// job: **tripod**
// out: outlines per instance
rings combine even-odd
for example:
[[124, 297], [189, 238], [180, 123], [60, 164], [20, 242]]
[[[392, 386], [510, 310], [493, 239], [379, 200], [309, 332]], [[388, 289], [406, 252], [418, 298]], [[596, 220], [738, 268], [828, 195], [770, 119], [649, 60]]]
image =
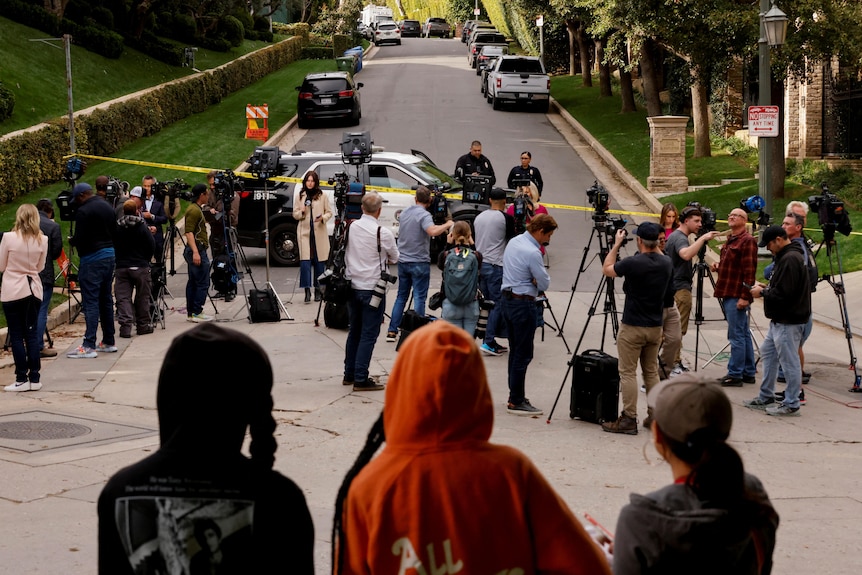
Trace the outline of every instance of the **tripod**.
[[[825, 235], [815, 255], [819, 254], [822, 247], [826, 245], [826, 252], [829, 263], [829, 274], [823, 274], [822, 279], [832, 287], [838, 301], [842, 324], [848, 344], [848, 349], [850, 357], [850, 363], [849, 367], [854, 373], [854, 386], [847, 391], [855, 393], [862, 393], [862, 378], [857, 369], [857, 358], [854, 348], [846, 301], [846, 292], [843, 280], [843, 268], [838, 243], [834, 240], [835, 224], [829, 223], [821, 226]], [[832, 257], [833, 247], [835, 253], [838, 271], [837, 280], [835, 275]]]
[[545, 327], [556, 333], [558, 337], [562, 339], [568, 354], [571, 354], [571, 351], [563, 333], [561, 326], [557, 320], [552, 308], [549, 300], [544, 293], [540, 293], [536, 300], [537, 304], [543, 309], [541, 310], [548, 309], [551, 315], [554, 325], [555, 326], [548, 325], [543, 318], [542, 322], [541, 341], [544, 342], [544, 331]]
[[[271, 299], [275, 300], [280, 310], [288, 320], [293, 320], [292, 316], [288, 312], [283, 302], [278, 295], [270, 279], [270, 251], [269, 208], [270, 194], [267, 188], [267, 179], [272, 175], [264, 170], [254, 174], [263, 181], [263, 193], [265, 230], [264, 231], [265, 265], [265, 271], [266, 279], [265, 286], [271, 295]], [[241, 247], [237, 241], [235, 229], [231, 228], [231, 242], [235, 244], [235, 248], [241, 255], [247, 271], [251, 278], [251, 271]], [[249, 316], [249, 321], [252, 321], [250, 298], [246, 298]], [[252, 276], [252, 284], [255, 290], [258, 290]], [[244, 295], [245, 290], [243, 286]]]

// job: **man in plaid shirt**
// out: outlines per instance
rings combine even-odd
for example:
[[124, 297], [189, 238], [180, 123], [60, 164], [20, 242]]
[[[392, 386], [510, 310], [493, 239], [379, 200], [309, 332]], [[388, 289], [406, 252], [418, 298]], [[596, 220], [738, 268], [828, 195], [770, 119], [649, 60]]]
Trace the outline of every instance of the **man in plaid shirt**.
[[749, 289], [742, 284], [754, 285], [757, 261], [757, 240], [747, 231], [748, 218], [744, 210], [737, 208], [730, 212], [728, 218], [731, 234], [721, 249], [720, 262], [713, 265], [713, 271], [718, 273], [714, 295], [722, 300], [723, 309], [728, 325], [728, 338], [731, 350], [727, 375], [720, 380], [722, 385], [739, 387], [746, 383], [755, 383], [755, 362], [753, 346], [749, 330], [749, 306], [753, 298]]

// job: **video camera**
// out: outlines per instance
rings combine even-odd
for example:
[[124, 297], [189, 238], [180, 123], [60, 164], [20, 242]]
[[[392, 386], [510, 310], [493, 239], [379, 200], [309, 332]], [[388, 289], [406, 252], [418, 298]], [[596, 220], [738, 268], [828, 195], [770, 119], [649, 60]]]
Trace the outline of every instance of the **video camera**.
[[347, 132], [343, 133], [341, 145], [342, 157], [343, 163], [353, 165], [359, 165], [370, 162], [372, 158], [372, 150], [373, 142], [371, 139], [370, 132], [366, 131], [362, 132]]
[[463, 186], [462, 191], [462, 202], [466, 203], [487, 204], [489, 200], [490, 192], [492, 185], [492, 179], [490, 176], [478, 175], [465, 175], [462, 179]]
[[810, 196], [808, 202], [810, 210], [817, 213], [820, 226], [824, 233], [825, 240], [833, 240], [835, 230], [848, 237], [852, 230], [852, 225], [843, 201], [839, 199], [836, 195], [831, 193], [826, 182], [821, 182], [821, 195], [817, 196]]
[[605, 214], [610, 204], [609, 192], [600, 184], [596, 180], [594, 183], [586, 192], [588, 199], [595, 211], [595, 215], [601, 215]]
[[759, 212], [759, 215], [755, 223], [759, 226], [769, 226], [770, 215], [764, 212], [763, 210], [766, 204], [764, 198], [759, 195], [755, 195], [741, 200], [739, 207], [747, 213]]
[[436, 184], [431, 184], [427, 185], [432, 195], [430, 205], [428, 209], [432, 216], [432, 220], [435, 225], [440, 225], [446, 222], [449, 215], [449, 207], [448, 200], [444, 194], [444, 190], [449, 188], [449, 183], [444, 183], [442, 187]]
[[170, 219], [173, 220], [174, 216], [179, 213], [179, 207], [177, 203], [178, 198], [188, 201], [195, 201], [189, 192], [184, 192], [191, 187], [180, 178], [176, 178], [165, 182], [155, 182], [152, 187], [152, 192], [156, 198], [163, 202]]
[[112, 206], [116, 207], [117, 198], [122, 195], [126, 195], [130, 187], [129, 181], [120, 181], [119, 179], [112, 176], [108, 176], [108, 184], [106, 190], [106, 194], [105, 198]]
[[701, 213], [701, 227], [697, 235], [699, 237], [716, 230], [717, 217], [715, 211], [703, 205], [696, 201], [692, 201], [686, 205], [698, 209]]

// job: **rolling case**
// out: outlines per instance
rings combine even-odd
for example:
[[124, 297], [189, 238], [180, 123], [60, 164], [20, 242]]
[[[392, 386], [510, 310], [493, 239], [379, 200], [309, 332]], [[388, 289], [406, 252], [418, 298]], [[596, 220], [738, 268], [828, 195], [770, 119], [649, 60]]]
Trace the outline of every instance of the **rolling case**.
[[267, 289], [260, 290], [256, 289], [252, 289], [249, 293], [249, 318], [251, 323], [272, 322], [276, 322], [280, 321], [280, 311], [276, 296], [271, 290]]
[[570, 413], [571, 418], [597, 423], [616, 420], [618, 416], [619, 384], [618, 359], [598, 350], [586, 350], [574, 358]]

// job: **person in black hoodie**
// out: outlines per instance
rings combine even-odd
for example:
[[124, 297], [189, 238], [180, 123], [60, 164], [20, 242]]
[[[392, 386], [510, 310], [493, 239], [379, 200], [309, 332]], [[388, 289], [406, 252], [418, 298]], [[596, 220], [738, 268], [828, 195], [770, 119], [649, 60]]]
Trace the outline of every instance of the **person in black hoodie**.
[[137, 215], [138, 211], [136, 202], [130, 199], [123, 204], [123, 215], [117, 220], [116, 247], [116, 270], [114, 286], [120, 337], [130, 339], [133, 323], [137, 328], [137, 335], [151, 334], [153, 330], [150, 321], [149, 310], [152, 287], [151, 283], [150, 262], [153, 256], [156, 244], [153, 235], [143, 218]]
[[44, 344], [47, 321], [55, 279], [54, 268], [54, 262], [60, 255], [63, 249], [61, 230], [59, 225], [53, 219], [54, 214], [53, 203], [50, 199], [44, 198], [39, 200], [36, 205], [40, 218], [40, 228], [42, 232], [48, 239], [48, 251], [44, 268], [40, 273], [40, 277], [43, 288], [43, 297], [37, 320], [36, 329], [40, 339], [40, 357], [53, 357], [57, 355], [56, 351], [50, 348], [45, 348]]
[[[264, 350], [246, 334], [205, 322], [173, 339], [160, 370], [157, 393], [160, 446], [155, 453], [115, 474], [102, 490], [98, 502], [98, 573], [102, 575], [186, 573], [203, 561], [212, 573], [283, 573], [313, 575], [314, 528], [303, 493], [295, 483], [272, 468], [277, 447], [274, 434], [277, 425], [272, 415], [272, 367]], [[205, 549], [199, 534], [207, 528], [218, 537], [217, 549]], [[251, 437], [249, 458], [241, 452], [247, 429]], [[242, 393], [237, 393], [237, 383], [242, 382]], [[225, 361], [214, 361], [210, 358], [231, 358]]]
[[[768, 415], [783, 416], [801, 416], [799, 396], [801, 390], [802, 372], [798, 352], [805, 326], [811, 313], [811, 295], [804, 251], [801, 245], [788, 239], [786, 231], [781, 226], [771, 226], [762, 233], [759, 245], [770, 250], [776, 259], [769, 285], [759, 283], [752, 287], [751, 293], [754, 298], [762, 297], [764, 301], [764, 314], [771, 320], [768, 333], [760, 347], [763, 370], [763, 377], [758, 397], [744, 402], [745, 407], [764, 410]], [[779, 364], [783, 367], [787, 385], [782, 402], [776, 403], [775, 390]]]
[[745, 472], [741, 457], [727, 442], [732, 424], [732, 410], [730, 402], [719, 384], [706, 381], [693, 374], [683, 374], [653, 387], [646, 398], [654, 415], [650, 430], [656, 450], [670, 466], [674, 480], [672, 484], [646, 495], [633, 494], [619, 515], [613, 545], [613, 571], [615, 575], [680, 575], [694, 573], [701, 575], [770, 575], [779, 518], [758, 478]]

